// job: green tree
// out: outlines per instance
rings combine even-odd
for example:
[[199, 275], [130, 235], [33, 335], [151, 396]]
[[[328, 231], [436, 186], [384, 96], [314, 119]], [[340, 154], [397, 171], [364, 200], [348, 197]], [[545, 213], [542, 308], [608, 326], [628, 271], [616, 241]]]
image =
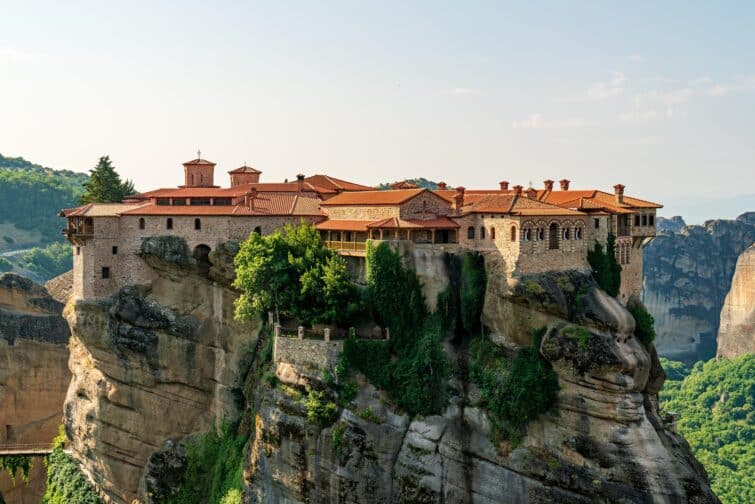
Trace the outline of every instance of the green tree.
[[324, 246], [314, 226], [302, 222], [299, 226], [287, 225], [284, 229], [263, 237], [253, 232], [242, 244], [235, 258], [236, 274], [234, 286], [242, 291], [236, 303], [236, 316], [241, 319], [250, 319], [267, 310], [274, 310], [278, 319], [281, 315], [298, 319], [305, 323], [334, 322], [338, 323], [347, 321], [358, 309], [358, 296], [349, 280], [345, 262], [333, 251]]
[[619, 294], [622, 269], [615, 256], [615, 238], [613, 234], [609, 232], [605, 253], [601, 244], [596, 242], [593, 249], [588, 252], [588, 261], [593, 271], [593, 277], [601, 288], [610, 295], [615, 297]]
[[120, 202], [127, 196], [135, 193], [134, 185], [130, 180], [122, 181], [108, 156], [104, 156], [99, 159], [98, 164], [90, 172], [90, 180], [84, 184], [85, 192], [81, 198], [81, 204], [96, 203], [107, 203]]

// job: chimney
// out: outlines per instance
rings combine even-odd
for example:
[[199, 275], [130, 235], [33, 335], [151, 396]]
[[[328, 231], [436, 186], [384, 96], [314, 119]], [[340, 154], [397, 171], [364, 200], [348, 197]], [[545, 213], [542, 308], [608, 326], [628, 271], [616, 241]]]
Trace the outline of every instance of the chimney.
[[621, 184], [616, 184], [614, 187], [616, 203], [621, 204], [623, 203], [624, 192], [625, 186]]
[[500, 190], [505, 191], [509, 189], [509, 182], [505, 180], [504, 180], [500, 182], [499, 181]]
[[549, 179], [548, 179], [544, 181], [544, 189], [547, 191], [551, 191], [553, 190], [554, 182], [553, 180]]
[[446, 190], [447, 188], [447, 184], [444, 182], [439, 182], [437, 185], [438, 190]]
[[298, 184], [297, 188], [298, 192], [302, 192], [304, 184], [304, 180], [305, 176], [302, 174], [297, 174], [297, 184]]
[[570, 181], [567, 179], [563, 179], [559, 181], [561, 190], [565, 190], [563, 191], [569, 190]]
[[526, 192], [527, 198], [532, 199], [536, 199], [537, 195], [537, 190], [530, 186], [527, 190]]
[[254, 201], [257, 196], [257, 189], [255, 188], [251, 188], [249, 192], [247, 193], [246, 198], [246, 206], [248, 206], [252, 212], [255, 208], [255, 201]]
[[515, 185], [514, 187], [513, 185], [514, 194], [518, 196], [519, 196], [522, 194], [523, 186], [519, 185]]
[[461, 211], [464, 204], [465, 188], [460, 186], [456, 188], [457, 191], [455, 195], [455, 205], [457, 214], [461, 215]]

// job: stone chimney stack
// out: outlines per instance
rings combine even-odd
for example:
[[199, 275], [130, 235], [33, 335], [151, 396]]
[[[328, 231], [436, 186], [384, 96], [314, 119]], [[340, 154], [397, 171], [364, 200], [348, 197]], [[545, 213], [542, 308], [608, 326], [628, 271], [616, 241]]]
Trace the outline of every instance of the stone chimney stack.
[[518, 196], [521, 196], [523, 188], [523, 186], [519, 185], [515, 185], [514, 187], [513, 185], [514, 194]]
[[551, 191], [553, 190], [554, 182], [553, 180], [549, 179], [548, 179], [544, 181], [544, 189], [547, 191]]
[[305, 176], [302, 174], [297, 174], [297, 188], [298, 192], [302, 192], [303, 189]]
[[436, 185], [438, 186], [438, 190], [446, 190], [447, 188], [447, 184], [444, 182], [440, 182]]
[[461, 215], [462, 208], [464, 204], [465, 188], [460, 186], [456, 188], [455, 201], [455, 206], [457, 214]]
[[565, 190], [563, 191], [569, 190], [570, 181], [567, 179], [563, 179], [561, 180], [560, 181], [560, 186], [561, 190]]
[[621, 184], [616, 184], [614, 187], [615, 195], [615, 199], [617, 204], [621, 204], [623, 203], [625, 186]]
[[526, 192], [527, 198], [532, 199], [536, 199], [537, 195], [537, 190], [530, 186], [527, 190]]
[[509, 189], [509, 181], [503, 180], [504, 181], [499, 182], [500, 188], [500, 190], [505, 191]]

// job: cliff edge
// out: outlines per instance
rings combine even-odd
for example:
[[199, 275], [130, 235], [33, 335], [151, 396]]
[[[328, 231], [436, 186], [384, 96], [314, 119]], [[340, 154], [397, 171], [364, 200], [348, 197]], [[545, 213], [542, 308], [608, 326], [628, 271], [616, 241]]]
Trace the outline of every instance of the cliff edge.
[[718, 346], [717, 357], [733, 358], [745, 354], [755, 352], [755, 244], [751, 246], [741, 254], [737, 262], [730, 289], [725, 299], [720, 318], [721, 322], [717, 338]]

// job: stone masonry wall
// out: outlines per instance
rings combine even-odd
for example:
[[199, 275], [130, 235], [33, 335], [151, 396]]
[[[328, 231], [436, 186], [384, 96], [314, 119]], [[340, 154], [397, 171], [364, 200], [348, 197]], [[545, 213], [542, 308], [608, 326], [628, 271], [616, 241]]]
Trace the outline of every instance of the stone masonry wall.
[[328, 217], [333, 220], [356, 220], [373, 221], [400, 216], [400, 208], [397, 206], [349, 206], [327, 207]]
[[423, 192], [400, 206], [400, 217], [403, 219], [417, 219], [424, 220], [434, 218], [438, 215], [449, 215], [451, 211], [451, 206], [449, 202], [430, 192]]
[[[335, 368], [339, 355], [343, 349], [343, 341], [328, 341], [312, 339], [299, 339], [295, 337], [282, 336], [275, 337], [274, 344], [273, 358], [278, 378], [287, 382], [298, 381], [299, 377], [303, 377], [309, 380], [322, 380], [323, 371], [328, 370], [335, 376]], [[292, 380], [290, 376], [298, 377]]]

